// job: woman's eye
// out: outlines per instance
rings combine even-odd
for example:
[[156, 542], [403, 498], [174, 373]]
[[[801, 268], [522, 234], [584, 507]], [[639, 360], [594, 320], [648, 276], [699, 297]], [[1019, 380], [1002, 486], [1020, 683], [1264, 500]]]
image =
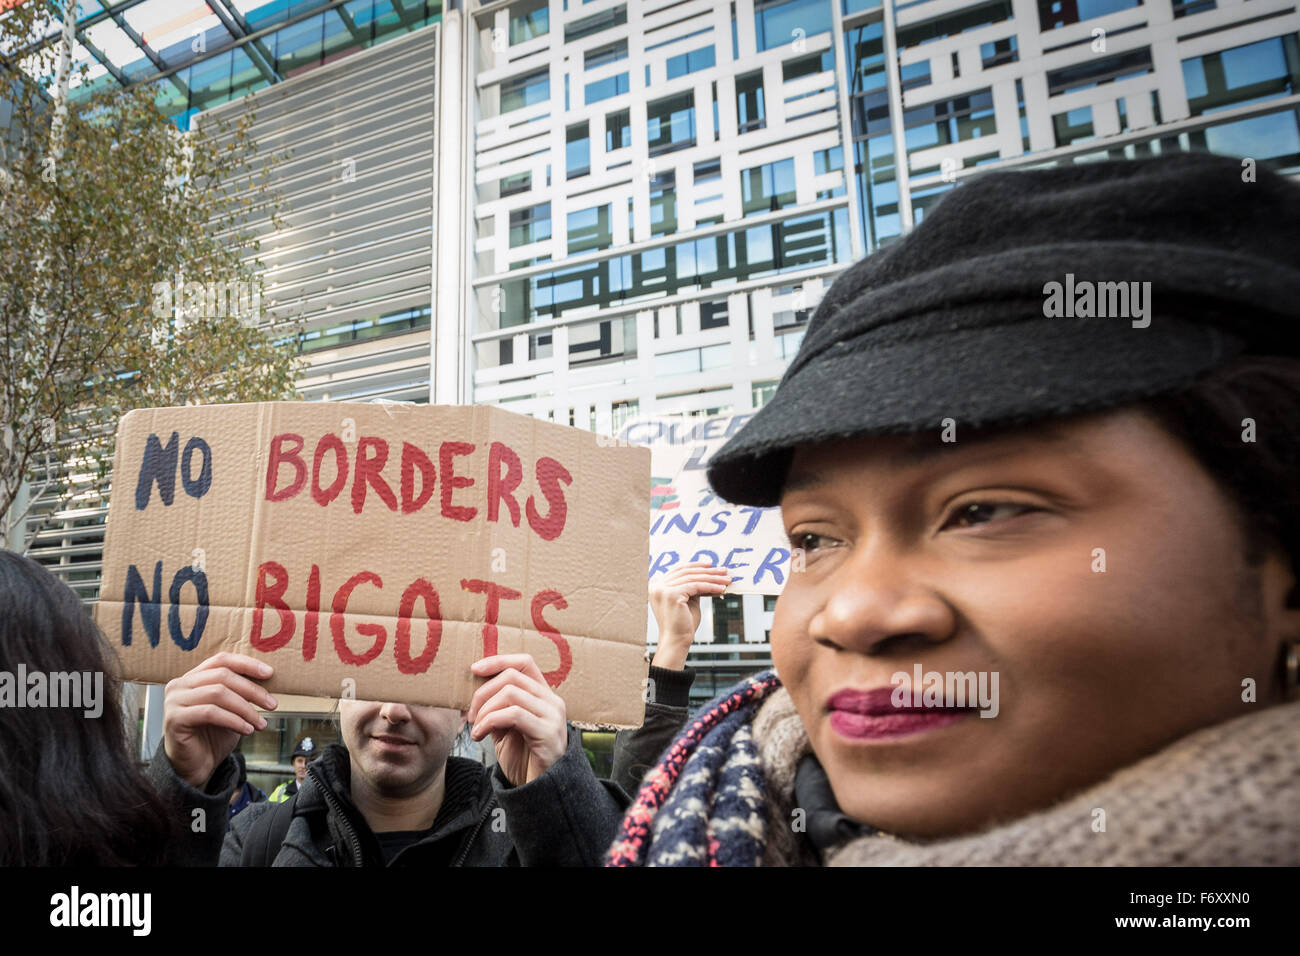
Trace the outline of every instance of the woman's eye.
[[807, 552], [817, 551], [829, 545], [830, 539], [818, 534], [807, 532], [801, 532], [790, 536], [790, 540], [793, 548]]
[[995, 520], [1004, 519], [1039, 510], [1029, 505], [1003, 503], [1001, 504], [976, 502], [961, 506], [952, 513], [945, 522], [941, 530], [952, 528], [967, 528], [988, 523]]

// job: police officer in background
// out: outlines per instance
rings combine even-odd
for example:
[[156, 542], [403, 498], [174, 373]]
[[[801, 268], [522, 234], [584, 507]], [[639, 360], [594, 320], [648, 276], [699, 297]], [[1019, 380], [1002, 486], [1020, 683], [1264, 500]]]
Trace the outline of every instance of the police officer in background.
[[294, 779], [280, 784], [271, 794], [268, 799], [273, 803], [285, 802], [297, 793], [301, 785], [306, 778], [308, 762], [316, 755], [316, 747], [311, 737], [304, 737], [296, 746], [292, 755], [292, 761], [295, 775]]

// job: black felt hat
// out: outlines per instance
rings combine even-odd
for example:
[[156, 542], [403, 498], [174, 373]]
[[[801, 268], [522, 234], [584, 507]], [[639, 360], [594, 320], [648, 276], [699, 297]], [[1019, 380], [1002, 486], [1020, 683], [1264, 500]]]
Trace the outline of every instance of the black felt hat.
[[711, 460], [707, 474], [714, 491], [732, 503], [777, 505], [794, 446], [848, 437], [939, 430], [948, 418], [961, 427], [1013, 424], [1121, 405], [1186, 387], [1202, 374], [1242, 354], [1300, 355], [1300, 185], [1240, 159], [1202, 154], [1181, 154], [1148, 160], [1099, 162], [1027, 171], [987, 173], [951, 190], [903, 240], [854, 264], [834, 281], [809, 323], [804, 341], [771, 400]]

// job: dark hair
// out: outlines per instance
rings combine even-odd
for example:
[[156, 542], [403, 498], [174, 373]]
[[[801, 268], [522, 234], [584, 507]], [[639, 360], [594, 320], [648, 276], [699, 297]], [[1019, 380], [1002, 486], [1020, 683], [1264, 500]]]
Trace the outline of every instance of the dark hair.
[[131, 754], [121, 709], [121, 687], [113, 669], [112, 651], [74, 592], [37, 562], [9, 551], [0, 551], [0, 670], [15, 675], [20, 664], [29, 672], [103, 673], [102, 712], [98, 717], [86, 717], [82, 709], [67, 707], [5, 707], [0, 710], [0, 865], [153, 865], [165, 862], [167, 844], [177, 824], [159, 795], [139, 771]]
[[1143, 403], [1164, 428], [1180, 439], [1234, 500], [1244, 519], [1249, 561], [1258, 562], [1270, 546], [1282, 547], [1300, 577], [1300, 360], [1276, 357], [1244, 356], [1203, 376], [1188, 389]]

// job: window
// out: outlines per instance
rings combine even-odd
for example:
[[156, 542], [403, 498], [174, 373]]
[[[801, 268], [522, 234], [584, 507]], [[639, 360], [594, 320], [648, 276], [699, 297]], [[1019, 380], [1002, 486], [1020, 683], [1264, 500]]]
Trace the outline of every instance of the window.
[[742, 171], [741, 183], [744, 215], [775, 211], [795, 203], [796, 192], [793, 159], [786, 159]]
[[908, 152], [965, 141], [997, 132], [990, 89], [985, 89], [971, 94], [910, 109], [904, 112], [905, 140]]
[[[723, 185], [720, 159], [716, 158], [695, 163], [693, 170], [694, 201], [697, 206], [715, 201], [723, 198]], [[701, 226], [711, 224], [697, 217], [697, 226]], [[710, 217], [710, 221], [723, 221], [720, 214], [716, 217]]]
[[841, 183], [828, 190], [819, 190], [817, 194], [817, 200], [834, 198], [844, 195], [845, 189], [842, 181], [843, 161], [843, 152], [841, 146], [836, 146], [827, 149], [814, 152], [814, 171], [817, 176], [821, 176], [831, 172], [841, 172]]
[[671, 234], [676, 231], [677, 224], [676, 215], [675, 176], [674, 171], [667, 171], [655, 177], [650, 184], [649, 201], [651, 229], [651, 235]]
[[587, 36], [609, 29], [626, 24], [627, 18], [625, 5], [614, 9], [606, 11], [569, 23], [565, 29], [565, 42], [569, 43]]
[[[687, 291], [700, 296], [716, 297], [725, 294], [725, 287], [739, 280], [761, 278], [816, 266], [848, 262], [851, 250], [848, 208], [843, 207], [731, 232], [671, 242], [665, 246], [636, 253], [616, 254], [586, 262], [552, 264], [549, 270], [503, 281], [501, 327], [555, 316], [569, 310], [653, 300]], [[791, 339], [800, 333], [796, 331], [780, 338]]]
[[787, 83], [802, 77], [834, 69], [834, 59], [832, 50], [828, 49], [820, 53], [789, 60], [782, 63], [783, 81]]
[[1087, 140], [1094, 136], [1091, 107], [1086, 106], [1053, 116], [1054, 133], [1057, 146], [1063, 146], [1073, 142]]
[[299, 353], [307, 353], [376, 338], [430, 328], [431, 312], [426, 308], [390, 313], [376, 318], [362, 319], [327, 329], [300, 333], [297, 337], [297, 349]]
[[[752, 383], [752, 394], [753, 404], [756, 409], [760, 408], [770, 400], [777, 390], [779, 380], [769, 380]], [[775, 597], [772, 597], [773, 607], [769, 608], [765, 605], [765, 610], [773, 610], [775, 605]]]
[[762, 70], [736, 77], [738, 129], [741, 133], [765, 128], [765, 117]]
[[1017, 38], [1014, 34], [1006, 38], [982, 44], [980, 48], [982, 67], [986, 69], [1004, 64], [1018, 61], [1018, 49]]
[[1300, 113], [1293, 108], [1279, 112], [1261, 115], [1208, 127], [1201, 131], [1190, 134], [1189, 146], [1227, 155], [1248, 155], [1279, 171], [1293, 174], [1300, 170]]
[[1141, 48], [1115, 56], [1087, 61], [1081, 64], [1047, 73], [1048, 90], [1049, 96], [1059, 95], [1134, 76], [1152, 72], [1152, 60], [1149, 48]]
[[573, 253], [608, 248], [612, 243], [610, 223], [610, 206], [607, 204], [569, 213], [567, 220], [568, 253]]
[[693, 92], [686, 93], [649, 103], [647, 108], [649, 149], [648, 154], [652, 156], [695, 145], [695, 128]]
[[500, 195], [502, 197], [528, 191], [531, 185], [531, 172], [525, 172], [505, 177], [499, 181]]
[[705, 183], [721, 180], [721, 165], [720, 158], [716, 158], [697, 162], [693, 167], [693, 180], [697, 187]]
[[719, 110], [718, 105], [718, 85], [715, 80], [711, 84], [713, 139], [716, 143], [720, 138]]
[[1022, 142], [1022, 149], [1025, 153], [1030, 151], [1030, 138], [1024, 96], [1022, 80], [1017, 78], [1015, 85], [1017, 100], [1019, 122]]
[[917, 63], [902, 65], [900, 69], [901, 89], [905, 91], [912, 88], [928, 85], [931, 81], [929, 59]]
[[[811, 309], [807, 308], [801, 309], [787, 308], [773, 313], [773, 329], [780, 332], [806, 324], [811, 316]], [[791, 288], [787, 287], [776, 290], [778, 295], [787, 295], [791, 293], [802, 293], [799, 287]]]
[[629, 92], [629, 74], [625, 72], [585, 85], [584, 103], [587, 105]]
[[628, 46], [626, 38], [607, 45], [591, 49], [584, 53], [584, 69], [590, 69], [628, 58]]
[[1192, 115], [1201, 115], [1248, 103], [1296, 93], [1300, 80], [1300, 36], [1290, 34], [1186, 60], [1182, 64], [1188, 104]]
[[853, 28], [845, 40], [847, 49], [847, 74], [851, 91], [856, 95], [886, 87], [883, 27], [879, 21]]
[[1172, 7], [1175, 19], [1199, 13], [1213, 10], [1217, 8], [1216, 0], [1172, 0]]
[[550, 97], [549, 82], [549, 73], [546, 69], [504, 81], [500, 88], [501, 107], [499, 112], [504, 113], [546, 101]]
[[1011, 19], [1013, 15], [1011, 0], [995, 0], [990, 3], [986, 3], [951, 14], [903, 27], [897, 30], [897, 47], [900, 51], [932, 41], [954, 36], [971, 29]]
[[529, 336], [529, 360], [551, 358], [553, 354], [553, 333], [549, 332], [534, 333]]
[[636, 354], [636, 318], [630, 317], [624, 319], [608, 320], [570, 325], [569, 338], [570, 366], [621, 358], [634, 358]]
[[715, 54], [714, 47], [710, 46], [669, 58], [667, 62], [667, 79], [671, 80], [698, 71], [713, 67], [715, 63]]
[[742, 595], [725, 595], [713, 599], [713, 614], [714, 642], [737, 644], [742, 642], [744, 631]]
[[548, 31], [548, 0], [528, 0], [511, 7], [509, 13], [509, 44], [514, 45], [545, 35]]
[[630, 125], [630, 109], [623, 109], [606, 115], [606, 152], [631, 146]]
[[1142, 5], [1142, 0], [1038, 0], [1038, 11], [1041, 30], [1046, 31]]
[[613, 434], [617, 435], [624, 425], [639, 414], [639, 399], [634, 399], [622, 401], [616, 401], [611, 404], [611, 426]]
[[519, 210], [515, 210], [510, 213], [510, 247], [515, 247], [551, 238], [550, 202], [538, 205]]
[[566, 178], [571, 179], [588, 174], [590, 170], [590, 149], [589, 124], [585, 122], [574, 126], [569, 127], [566, 133]]
[[813, 36], [830, 30], [832, 25], [831, 0], [755, 0], [755, 35], [757, 50], [761, 52], [799, 39]]
[[699, 324], [701, 330], [706, 330], [725, 327], [729, 324], [728, 304], [726, 299], [700, 303]]

